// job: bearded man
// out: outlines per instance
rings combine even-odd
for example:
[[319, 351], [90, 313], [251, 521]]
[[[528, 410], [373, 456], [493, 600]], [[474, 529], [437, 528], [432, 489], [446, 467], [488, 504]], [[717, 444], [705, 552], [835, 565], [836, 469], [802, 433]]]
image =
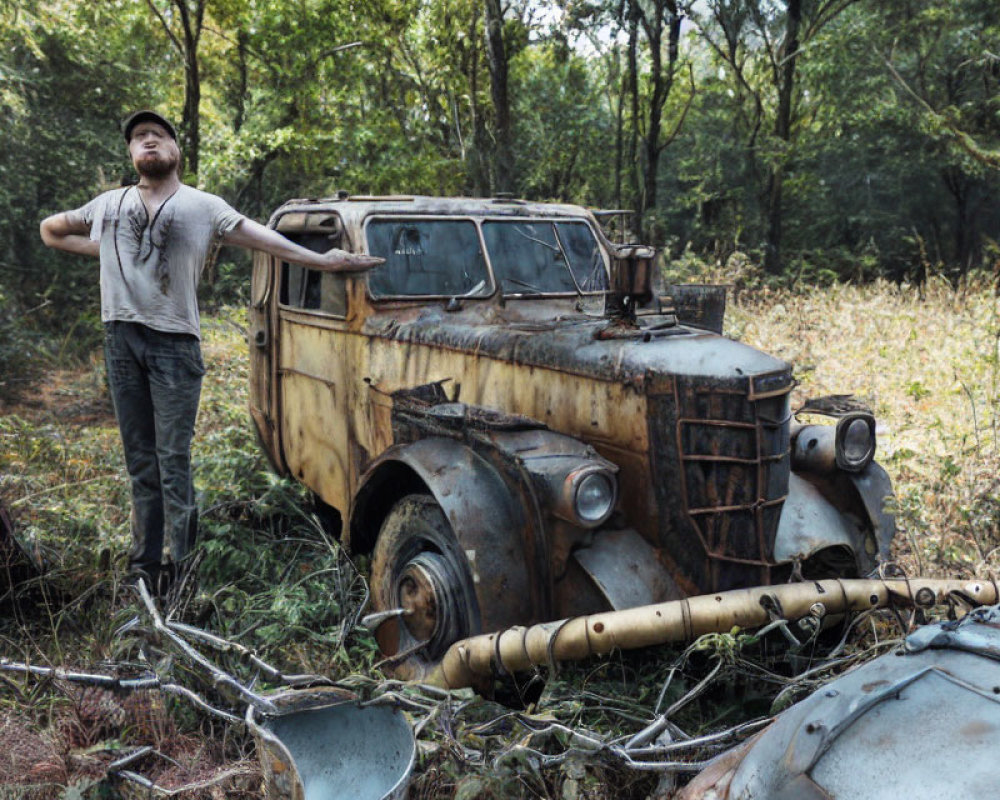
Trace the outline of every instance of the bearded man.
[[[132, 489], [130, 572], [163, 593], [166, 582], [183, 567], [197, 536], [197, 512], [191, 474], [191, 447], [203, 376], [197, 288], [205, 260], [220, 242], [261, 250], [283, 260], [326, 271], [364, 270], [381, 263], [382, 259], [336, 250], [318, 254], [243, 216], [218, 197], [183, 184], [179, 174], [181, 156], [174, 127], [163, 115], [146, 109], [130, 115], [121, 126], [138, 179], [138, 184], [105, 192], [82, 207], [45, 218], [40, 227], [43, 242], [51, 247], [100, 259], [101, 315], [105, 328], [105, 357], [110, 388]], [[164, 543], [170, 554], [164, 559]]]

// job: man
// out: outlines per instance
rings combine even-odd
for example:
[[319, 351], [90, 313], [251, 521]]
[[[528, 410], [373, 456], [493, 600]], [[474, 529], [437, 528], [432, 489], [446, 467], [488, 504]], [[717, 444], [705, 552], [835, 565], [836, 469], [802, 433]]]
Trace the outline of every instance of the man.
[[[131, 572], [159, 589], [182, 566], [196, 539], [197, 514], [191, 477], [191, 444], [204, 371], [200, 348], [200, 323], [196, 292], [205, 259], [219, 242], [261, 250], [278, 258], [321, 270], [343, 271], [362, 270], [382, 263], [382, 259], [333, 249], [324, 253], [311, 252], [235, 211], [220, 198], [182, 184], [179, 173], [180, 155], [173, 124], [156, 112], [145, 110], [130, 115], [123, 124], [123, 132], [139, 184], [106, 192], [80, 208], [45, 218], [40, 227], [42, 240], [47, 246], [100, 259], [101, 304], [108, 378], [132, 488], [132, 547], [128, 557]], [[164, 541], [169, 544], [169, 559], [163, 562]]]

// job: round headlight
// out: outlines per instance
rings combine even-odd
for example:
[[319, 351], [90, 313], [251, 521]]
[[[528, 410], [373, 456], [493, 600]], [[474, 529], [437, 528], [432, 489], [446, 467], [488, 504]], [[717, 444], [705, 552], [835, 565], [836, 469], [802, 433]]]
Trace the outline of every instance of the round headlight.
[[866, 415], [842, 419], [838, 425], [836, 457], [838, 465], [843, 469], [858, 471], [864, 468], [874, 456], [875, 448], [875, 426], [873, 417]]
[[611, 478], [605, 472], [591, 472], [583, 477], [578, 483], [574, 501], [574, 508], [576, 513], [584, 522], [591, 523], [601, 522], [609, 515], [612, 509], [615, 497], [615, 487]]

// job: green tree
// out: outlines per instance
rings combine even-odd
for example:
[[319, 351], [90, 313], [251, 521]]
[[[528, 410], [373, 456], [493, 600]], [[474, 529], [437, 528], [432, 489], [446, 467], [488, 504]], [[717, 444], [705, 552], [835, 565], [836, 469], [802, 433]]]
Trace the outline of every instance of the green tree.
[[39, 2], [5, 6], [0, 19], [0, 88], [6, 100], [0, 110], [3, 134], [0, 138], [0, 277], [10, 305], [32, 312], [23, 318], [25, 325], [62, 332], [64, 350], [78, 341], [92, 344], [97, 308], [97, 265], [45, 249], [38, 238], [39, 219], [58, 210], [79, 206], [102, 190], [117, 185], [128, 166], [119, 126], [123, 111], [158, 95], [162, 77], [155, 68], [157, 51], [143, 17], [130, 7], [115, 9], [103, 4], [82, 4], [65, 7]]
[[574, 52], [565, 41], [557, 38], [524, 50], [514, 62], [512, 74], [517, 100], [514, 109], [514, 138], [522, 152], [531, 154], [518, 162], [517, 183], [520, 193], [528, 197], [603, 205], [615, 203], [615, 178], [612, 161], [608, 156], [615, 151], [615, 120], [606, 96], [601, 90], [601, 73], [594, 71], [594, 61]]
[[[765, 269], [772, 274], [781, 274], [783, 267], [782, 248], [784, 228], [786, 175], [799, 134], [810, 113], [810, 102], [799, 79], [800, 63], [827, 27], [858, 0], [788, 0], [782, 3], [709, 0], [703, 4], [693, 4], [688, 8], [701, 34], [729, 73], [733, 95], [743, 107], [738, 113], [746, 121], [744, 133], [749, 157], [763, 160], [766, 179], [761, 191], [764, 222], [763, 248]], [[770, 135], [761, 140], [761, 131], [769, 131]]]

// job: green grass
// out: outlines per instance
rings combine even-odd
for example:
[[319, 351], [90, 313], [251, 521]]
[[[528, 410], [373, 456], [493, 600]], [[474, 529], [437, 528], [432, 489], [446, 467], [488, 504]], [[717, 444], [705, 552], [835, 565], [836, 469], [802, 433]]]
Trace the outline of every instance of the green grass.
[[[285, 670], [321, 673], [350, 683], [365, 696], [398, 690], [413, 704], [412, 717], [421, 724], [421, 753], [411, 797], [543, 797], [548, 796], [645, 797], [657, 780], [578, 747], [572, 730], [606, 741], [635, 732], [647, 722], [670, 667], [681, 654], [666, 648], [563, 666], [529, 714], [519, 716], [465, 693], [445, 704], [416, 690], [379, 683], [373, 642], [365, 633], [344, 633], [359, 611], [366, 591], [353, 565], [313, 517], [304, 490], [271, 474], [256, 446], [246, 407], [248, 372], [243, 310], [227, 309], [204, 319], [206, 375], [194, 449], [202, 519], [200, 586], [181, 609], [185, 619], [239, 642]], [[1000, 315], [996, 296], [987, 284], [956, 290], [937, 282], [917, 290], [879, 283], [863, 287], [842, 285], [798, 291], [743, 289], [729, 302], [726, 333], [795, 363], [798, 381], [793, 406], [818, 395], [851, 392], [869, 401], [880, 422], [878, 457], [896, 482], [899, 530], [895, 555], [907, 573], [959, 577], [1000, 572]], [[107, 410], [101, 361], [97, 357], [49, 378], [46, 389], [0, 416], [0, 494], [15, 518], [20, 537], [47, 563], [47, 577], [24, 595], [17, 612], [0, 619], [1, 655], [17, 660], [95, 671], [108, 659], [137, 658], [137, 651], [114, 630], [133, 613], [120, 586], [128, 541], [128, 496], [117, 431]], [[141, 716], [113, 733], [81, 713], [79, 695], [65, 684], [9, 678], [0, 685], [0, 721], [18, 718], [39, 741], [62, 742], [56, 754], [66, 768], [53, 773], [58, 790], [85, 777], [64, 734], [70, 720], [111, 749], [150, 741]], [[690, 731], [730, 725], [754, 709], [763, 714], [781, 683], [751, 664], [782, 665], [770, 654], [728, 643], [725, 679], [714, 693], [688, 706], [679, 718]], [[230, 763], [253, 757], [248, 738], [169, 700], [153, 743], [194, 765]], [[698, 652], [685, 660], [666, 699], [670, 703], [702, 678], [719, 652]], [[114, 797], [117, 789], [93, 781], [85, 796]], [[166, 671], [178, 680], [193, 681], [191, 674], [169, 664]], [[259, 797], [253, 782], [228, 796]], [[226, 695], [201, 685], [210, 698], [225, 705]], [[246, 668], [229, 659], [226, 666], [246, 678]], [[11, 777], [0, 757], [0, 782]]]

